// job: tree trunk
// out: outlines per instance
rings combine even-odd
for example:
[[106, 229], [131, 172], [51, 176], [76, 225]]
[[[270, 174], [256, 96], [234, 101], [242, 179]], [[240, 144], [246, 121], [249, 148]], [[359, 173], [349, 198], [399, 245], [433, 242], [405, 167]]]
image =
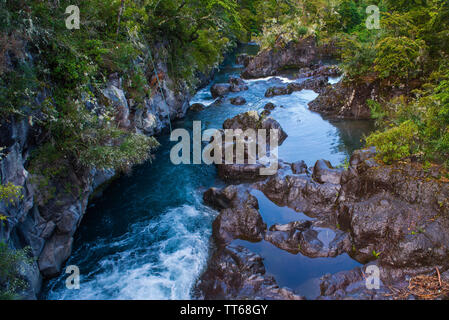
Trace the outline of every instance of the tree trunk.
[[117, 24], [117, 30], [116, 32], [118, 37], [119, 32], [121, 17], [122, 14], [124, 9], [124, 0], [121, 0], [121, 3], [118, 15]]

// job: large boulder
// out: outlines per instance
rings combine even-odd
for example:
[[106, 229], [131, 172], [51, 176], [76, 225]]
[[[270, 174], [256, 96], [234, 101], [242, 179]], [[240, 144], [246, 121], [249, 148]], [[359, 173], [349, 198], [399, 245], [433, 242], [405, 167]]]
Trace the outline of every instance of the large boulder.
[[204, 110], [205, 109], [205, 105], [200, 103], [195, 103], [191, 105], [190, 106], [190, 110], [194, 111], [195, 112], [199, 112]]
[[[226, 120], [223, 124], [223, 129], [240, 129], [244, 132], [248, 129], [255, 129], [256, 141], [249, 138], [239, 138], [239, 142], [244, 145], [243, 163], [237, 163], [236, 150], [237, 141], [236, 140], [230, 145], [223, 143], [223, 150], [228, 150], [232, 148], [234, 158], [232, 163], [225, 163], [225, 152], [223, 152], [223, 159], [221, 164], [217, 164], [218, 174], [223, 180], [230, 181], [253, 181], [267, 178], [261, 174], [261, 169], [271, 167], [274, 155], [271, 154], [272, 148], [270, 141], [272, 134], [271, 130], [277, 130], [278, 136], [278, 145], [282, 144], [288, 136], [277, 121], [272, 118], [261, 117], [256, 111], [249, 111]], [[256, 142], [256, 150], [255, 161], [249, 161], [250, 158], [248, 154], [249, 145]], [[266, 130], [265, 142], [259, 141], [257, 133], [260, 128]], [[259, 154], [257, 150], [265, 149], [270, 160], [257, 158]], [[224, 136], [221, 140], [225, 141]], [[226, 131], [222, 133], [224, 135]]]
[[231, 86], [232, 85], [228, 84], [218, 83], [220, 84], [215, 84], [211, 87], [210, 91], [211, 89], [212, 98], [216, 98], [224, 96], [230, 92]]
[[242, 77], [247, 79], [252, 78], [258, 78], [272, 76], [287, 68], [296, 68], [298, 69], [312, 65], [313, 62], [325, 55], [324, 48], [317, 48], [316, 41], [313, 37], [308, 37], [297, 41], [292, 41], [284, 45], [277, 44], [274, 49], [268, 49], [261, 51], [258, 55], [251, 59], [242, 74]]
[[282, 128], [280, 124], [274, 119], [270, 117], [261, 117], [257, 112], [252, 110], [238, 115], [232, 118], [226, 120], [223, 124], [223, 129], [240, 129], [244, 131], [248, 129], [255, 129], [253, 130], [263, 129], [267, 130], [267, 142], [269, 142], [269, 138], [270, 130], [278, 130], [279, 141], [278, 145], [282, 144], [288, 136], [286, 132]]
[[328, 77], [323, 76], [320, 76], [309, 79], [307, 79], [304, 81], [299, 83], [294, 81], [286, 86], [276, 86], [268, 88], [265, 93], [265, 97], [270, 97], [282, 95], [288, 95], [293, 93], [293, 92], [305, 90], [312, 90], [318, 93], [324, 92], [329, 83], [328, 81]]
[[222, 190], [218, 190], [213, 188], [206, 191], [203, 198], [206, 203], [217, 209], [221, 209], [220, 213], [213, 223], [213, 237], [217, 243], [229, 243], [235, 239], [239, 239], [251, 241], [259, 241], [263, 239], [263, 235], [266, 230], [266, 225], [263, 221], [258, 209], [258, 200], [242, 187], [230, 186]]
[[313, 177], [317, 182], [322, 183], [329, 183], [333, 184], [338, 185], [340, 184], [342, 175], [343, 173], [343, 169], [337, 169], [333, 168], [330, 162], [326, 160], [318, 160], [315, 165], [313, 171]]
[[208, 300], [215, 299], [228, 300], [303, 300], [304, 298], [294, 293], [290, 290], [286, 288], [280, 288], [273, 277], [266, 274], [262, 257], [241, 246], [230, 245], [223, 248], [216, 249], [209, 262], [206, 270], [200, 278], [194, 290], [196, 297]]
[[351, 245], [349, 235], [339, 230], [336, 230], [333, 240], [328, 243], [323, 243], [323, 241], [319, 239], [319, 234], [322, 232], [330, 233], [330, 230], [321, 228], [319, 222], [305, 221], [298, 221], [283, 225], [273, 225], [265, 235], [265, 239], [281, 249], [294, 254], [300, 253], [311, 258], [324, 257], [335, 257], [343, 253], [350, 251]]
[[232, 118], [230, 118], [224, 121], [223, 125], [223, 129], [240, 129], [244, 131], [250, 128], [254, 129], [258, 129], [260, 125], [261, 118], [257, 111], [252, 110], [244, 113], [239, 114]]
[[229, 78], [230, 90], [232, 92], [239, 92], [244, 91], [249, 89], [249, 88], [241, 78], [235, 77], [231, 77]]
[[370, 109], [366, 102], [370, 100], [378, 101], [379, 97], [379, 88], [377, 83], [349, 83], [342, 81], [332, 86], [325, 86], [319, 91], [320, 95], [316, 99], [309, 103], [309, 109], [330, 117], [353, 119], [371, 119], [371, 114]]

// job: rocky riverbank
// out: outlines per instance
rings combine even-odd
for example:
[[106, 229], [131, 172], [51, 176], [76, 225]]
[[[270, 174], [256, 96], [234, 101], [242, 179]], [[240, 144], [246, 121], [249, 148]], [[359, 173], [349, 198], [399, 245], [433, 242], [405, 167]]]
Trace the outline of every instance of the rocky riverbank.
[[[30, 284], [23, 296], [28, 299], [35, 299], [40, 290], [43, 279], [54, 277], [60, 273], [62, 265], [71, 254], [74, 235], [83, 217], [89, 200], [92, 196], [99, 195], [102, 186], [110, 181], [117, 173], [113, 170], [87, 170], [73, 167], [67, 162], [67, 178], [60, 180], [49, 180], [37, 173], [32, 174], [29, 170], [30, 157], [34, 149], [40, 145], [45, 133], [37, 121], [31, 121], [32, 117], [18, 120], [13, 117], [1, 120], [0, 135], [0, 146], [5, 147], [0, 164], [1, 184], [11, 183], [21, 188], [23, 197], [15, 206], [0, 202], [0, 211], [9, 218], [0, 225], [0, 238], [9, 243], [15, 248], [30, 247], [32, 255], [36, 261], [24, 269], [23, 276], [26, 282]], [[84, 97], [85, 107], [101, 116], [105, 105], [112, 106], [116, 112], [115, 117], [117, 125], [128, 130], [151, 136], [159, 134], [173, 120], [184, 116], [189, 106], [190, 93], [191, 89], [184, 85], [177, 83], [168, 76], [167, 64], [156, 55], [159, 82], [153, 73], [148, 81], [152, 86], [152, 95], [144, 100], [139, 106], [126, 91], [122, 78], [119, 74], [112, 74], [101, 91], [94, 97]], [[51, 92], [43, 92], [34, 103], [40, 105], [51, 96]], [[67, 186], [71, 186], [71, 190], [79, 190], [76, 192], [67, 192]], [[34, 114], [34, 118], [39, 120], [40, 114]], [[47, 190], [53, 190], [50, 197]], [[210, 76], [204, 78], [210, 80]], [[42, 181], [46, 181], [44, 187]]]
[[[320, 283], [322, 299], [332, 299], [356, 298], [361, 299], [391, 299], [392, 288], [403, 288], [411, 277], [422, 275], [432, 275], [437, 268], [445, 278], [449, 273], [449, 221], [448, 217], [449, 181], [438, 176], [438, 168], [426, 173], [420, 165], [412, 163], [400, 163], [392, 165], [381, 164], [375, 158], [375, 150], [368, 149], [354, 152], [347, 169], [335, 169], [326, 161], [320, 159], [310, 171], [300, 162], [292, 164], [282, 163], [280, 169], [276, 175], [250, 185], [231, 185], [223, 189], [210, 189], [203, 194], [205, 203], [221, 211], [213, 225], [213, 238], [216, 248], [206, 272], [201, 279], [199, 287], [205, 297], [213, 298], [224, 297], [239, 297], [239, 293], [251, 289], [255, 298], [262, 293], [256, 283], [247, 282], [242, 286], [240, 282], [234, 286], [229, 281], [225, 287], [223, 275], [217, 268], [229, 254], [228, 250], [245, 250], [231, 245], [232, 240], [239, 239], [255, 242], [265, 240], [279, 248], [294, 254], [301, 254], [311, 258], [334, 257], [345, 253], [366, 266], [335, 275], [325, 276]], [[259, 213], [257, 199], [250, 194], [252, 189], [258, 189], [279, 206], [286, 206], [312, 217], [313, 221], [298, 221], [287, 224], [267, 226]], [[381, 290], [367, 290], [363, 273], [367, 266], [374, 263], [380, 268]], [[335, 233], [334, 239], [326, 245], [319, 238], [319, 228], [328, 228]], [[244, 263], [249, 260], [242, 259], [237, 263], [240, 269], [251, 270]], [[278, 296], [281, 300], [287, 296]]]
[[[280, 160], [278, 173], [267, 178], [260, 177], [254, 165], [219, 165], [221, 176], [231, 185], [221, 189], [211, 188], [204, 193], [204, 202], [220, 212], [213, 224], [212, 235], [214, 250], [206, 270], [198, 282], [196, 290], [198, 296], [208, 299], [262, 298], [279, 299], [303, 299], [300, 292], [294, 292], [287, 288], [279, 289], [273, 277], [267, 276], [261, 257], [244, 247], [232, 244], [237, 239], [253, 242], [265, 241], [292, 254], [300, 254], [310, 258], [330, 258], [346, 254], [364, 266], [354, 269], [323, 276], [319, 283], [319, 299], [418, 299], [424, 296], [409, 289], [413, 280], [437, 277], [440, 283], [449, 281], [449, 182], [442, 174], [443, 168], [435, 166], [428, 169], [410, 160], [387, 165], [377, 160], [375, 148], [354, 151], [346, 167], [335, 168], [329, 161], [319, 159], [311, 169], [302, 161], [287, 163]], [[363, 119], [371, 117], [366, 100], [378, 98], [379, 84], [361, 84], [353, 87], [346, 81], [331, 85], [327, 77], [341, 74], [338, 68], [319, 66], [301, 70], [299, 74], [307, 74], [311, 78], [301, 83], [292, 83], [286, 86], [269, 88], [264, 96], [272, 97], [306, 89], [314, 90], [321, 95], [309, 105], [310, 109], [330, 117]], [[246, 62], [247, 68], [243, 74], [246, 78], [275, 75], [289, 64], [302, 68], [316, 59], [316, 50], [308, 39], [293, 49], [289, 46], [281, 51], [266, 51]], [[250, 193], [257, 189], [277, 205], [306, 214], [312, 220], [300, 220], [285, 224], [267, 225], [260, 214], [258, 200]], [[259, 115], [246, 113], [227, 120], [223, 126], [242, 129], [259, 126]], [[374, 264], [380, 271], [380, 288], [375, 290], [366, 287], [366, 269]], [[323, 242], [318, 235], [323, 228], [332, 231], [334, 237], [329, 243]], [[434, 298], [444, 298], [449, 292], [432, 293]], [[264, 112], [268, 116], [275, 105], [268, 105]], [[293, 64], [291, 54], [298, 53]], [[244, 184], [240, 184], [244, 175]]]

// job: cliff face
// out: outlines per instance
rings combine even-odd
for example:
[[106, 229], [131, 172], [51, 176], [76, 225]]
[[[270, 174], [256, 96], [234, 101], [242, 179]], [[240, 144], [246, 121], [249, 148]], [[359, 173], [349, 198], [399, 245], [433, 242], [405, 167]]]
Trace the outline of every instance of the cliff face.
[[[62, 265], [71, 253], [74, 234], [82, 219], [90, 197], [96, 189], [116, 175], [114, 170], [104, 170], [76, 168], [67, 163], [68, 176], [65, 181], [48, 181], [45, 188], [54, 189], [52, 199], [44, 199], [39, 191], [44, 187], [29, 170], [30, 154], [39, 144], [43, 130], [29, 118], [19, 119], [11, 118], [0, 120], [0, 146], [5, 147], [0, 164], [0, 181], [3, 185], [10, 183], [22, 187], [23, 198], [12, 206], [0, 201], [0, 212], [8, 217], [0, 227], [0, 238], [17, 249], [29, 246], [36, 261], [30, 266], [25, 268], [23, 276], [30, 285], [23, 297], [30, 299], [36, 298], [42, 283], [42, 279], [52, 277], [60, 273]], [[167, 75], [167, 67], [163, 60], [156, 57], [159, 81], [153, 76], [149, 81], [152, 85], [152, 95], [144, 100], [138, 107], [125, 90], [121, 76], [117, 74], [111, 75], [99, 96], [84, 100], [85, 107], [91, 110], [101, 110], [104, 104], [112, 105], [116, 111], [115, 119], [120, 127], [143, 134], [152, 135], [160, 133], [162, 129], [168, 126], [171, 120], [184, 116], [189, 106], [189, 88], [184, 84], [177, 83]], [[76, 192], [64, 190], [64, 185], [71, 185]], [[34, 104], [39, 105], [49, 93], [43, 93], [41, 99]]]

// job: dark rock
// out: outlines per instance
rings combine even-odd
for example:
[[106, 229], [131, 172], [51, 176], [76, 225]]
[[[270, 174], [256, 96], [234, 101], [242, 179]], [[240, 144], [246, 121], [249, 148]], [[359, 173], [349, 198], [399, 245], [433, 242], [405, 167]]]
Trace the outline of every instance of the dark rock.
[[313, 101], [309, 103], [310, 110], [318, 112], [327, 116], [338, 118], [361, 119], [371, 119], [371, 114], [370, 109], [366, 102], [369, 100], [377, 101], [379, 97], [379, 88], [377, 84], [373, 83], [347, 83], [343, 81], [331, 86], [324, 87], [319, 96]]
[[[221, 164], [217, 164], [218, 174], [223, 180], [230, 181], [254, 181], [267, 178], [267, 176], [261, 174], [261, 169], [269, 167], [270, 163], [263, 162], [258, 159], [258, 154], [254, 155], [256, 158], [251, 161], [248, 155], [248, 143], [255, 143], [252, 139], [247, 140], [243, 138], [239, 138], [239, 143], [243, 143], [244, 147], [244, 161], [237, 163], [235, 154], [237, 141], [230, 145], [223, 145], [223, 150], [229, 148], [233, 149], [234, 160], [232, 164], [225, 164], [225, 152], [223, 152], [223, 160]], [[254, 129], [257, 136], [257, 130], [262, 129], [266, 129], [266, 136], [264, 144], [256, 140], [257, 145], [255, 149], [259, 150], [264, 147], [269, 157], [272, 149], [270, 145], [270, 141], [272, 134], [271, 130], [277, 130], [278, 136], [278, 145], [282, 144], [288, 136], [277, 121], [271, 118], [263, 118], [255, 111], [249, 111], [226, 120], [223, 124], [223, 129], [240, 129], [245, 132], [248, 129]], [[222, 141], [226, 141], [223, 136]]]
[[38, 262], [40, 271], [43, 276], [48, 278], [53, 277], [59, 274], [61, 270], [61, 265], [70, 255], [73, 242], [73, 238], [64, 236], [65, 235], [59, 236], [55, 235], [46, 244], [39, 258]]
[[308, 168], [305, 162], [301, 160], [301, 161], [296, 162], [291, 164], [291, 168], [293, 173], [296, 174], [302, 174], [309, 173]]
[[300, 253], [311, 258], [324, 257], [335, 257], [345, 252], [351, 251], [351, 244], [349, 235], [339, 230], [336, 229], [334, 238], [330, 243], [326, 244], [321, 241], [318, 237], [321, 232], [334, 232], [331, 230], [321, 229], [316, 227], [312, 221], [298, 221], [283, 225], [273, 225], [265, 235], [265, 239], [281, 249], [294, 254]]
[[230, 103], [234, 105], [244, 105], [246, 103], [246, 99], [245, 99], [242, 97], [235, 97], [230, 99]]
[[217, 169], [219, 177], [223, 180], [229, 182], [247, 182], [260, 180], [266, 178], [266, 176], [260, 174], [260, 170], [266, 166], [260, 163], [254, 164], [221, 164], [217, 165]]
[[228, 243], [235, 239], [239, 239], [251, 241], [259, 241], [263, 239], [263, 235], [266, 230], [266, 225], [263, 221], [258, 209], [258, 200], [253, 196], [243, 187], [230, 186], [220, 191], [214, 189], [206, 191], [204, 196], [206, 203], [216, 208], [222, 208], [218, 216], [213, 223], [213, 237], [217, 243]]
[[241, 78], [234, 77], [230, 77], [229, 79], [230, 89], [231, 92], [239, 92], [248, 90], [249, 88]]
[[342, 70], [337, 66], [333, 65], [327, 66], [329, 65], [323, 66], [319, 64], [318, 64], [316, 65], [315, 65], [310, 68], [303, 68], [299, 71], [298, 78], [305, 78], [321, 76], [330, 77], [337, 77], [343, 74]]
[[264, 107], [264, 110], [272, 111], [273, 110], [276, 108], [276, 104], [275, 106], [274, 104], [270, 102], [271, 103], [267, 103]]
[[292, 93], [294, 91], [291, 91], [288, 87], [283, 87], [277, 86], [268, 88], [265, 93], [265, 97], [270, 97], [282, 95], [287, 95]]
[[390, 290], [388, 290], [381, 281], [379, 289], [368, 289], [366, 286], [366, 280], [361, 268], [357, 268], [347, 271], [343, 271], [332, 275], [328, 274], [321, 278], [320, 288], [321, 294], [318, 298], [320, 300], [391, 300], [392, 298]]
[[313, 177], [317, 182], [322, 183], [329, 183], [337, 185], [339, 185], [342, 177], [343, 171], [342, 169], [334, 169], [329, 161], [325, 160], [321, 160], [317, 161], [314, 167], [313, 173]]
[[245, 67], [247, 67], [249, 64], [252, 57], [247, 54], [241, 54], [236, 57], [236, 64], [243, 65]]
[[328, 85], [329, 84], [327, 76], [320, 76], [309, 79], [306, 79], [306, 80], [300, 83], [291, 83], [287, 86], [287, 90], [288, 92], [292, 92], [306, 90], [312, 90], [318, 93], [322, 93]]
[[211, 93], [213, 98], [215, 99], [215, 98], [224, 96], [229, 93], [231, 89], [231, 85], [229, 84], [225, 84], [219, 83], [221, 84], [214, 84], [211, 88]]
[[200, 103], [195, 103], [191, 105], [190, 106], [190, 110], [194, 111], [195, 112], [199, 112], [204, 110], [205, 109], [205, 105]]
[[266, 275], [266, 271], [263, 263], [263, 259], [258, 255], [241, 246], [234, 246], [230, 245], [215, 251], [208, 264], [208, 267], [201, 277], [196, 286], [195, 291], [197, 297], [208, 300], [214, 299], [227, 300], [299, 300], [303, 300], [304, 298], [295, 294], [291, 290], [284, 288], [280, 288], [273, 277]]
[[308, 37], [297, 41], [292, 41], [284, 45], [276, 45], [275, 48], [262, 51], [255, 57], [251, 59], [241, 76], [246, 79], [253, 78], [258, 78], [272, 76], [287, 68], [297, 68], [297, 69], [310, 66], [316, 60], [321, 58], [327, 54], [327, 49], [323, 47], [317, 47], [315, 38]]
[[240, 129], [244, 131], [250, 128], [255, 130], [259, 128], [260, 124], [260, 117], [257, 111], [247, 111], [249, 112], [242, 113], [232, 118], [225, 120], [223, 124], [223, 129]]
[[271, 113], [272, 112], [268, 110], [264, 110], [259, 114], [263, 117], [268, 117]]
[[269, 141], [270, 130], [277, 130], [278, 132], [278, 139], [279, 137], [278, 144], [279, 146], [286, 140], [288, 136], [286, 132], [282, 129], [281, 125], [274, 119], [270, 117], [263, 120], [260, 128], [263, 129], [267, 130], [267, 143], [269, 143], [270, 139]]

